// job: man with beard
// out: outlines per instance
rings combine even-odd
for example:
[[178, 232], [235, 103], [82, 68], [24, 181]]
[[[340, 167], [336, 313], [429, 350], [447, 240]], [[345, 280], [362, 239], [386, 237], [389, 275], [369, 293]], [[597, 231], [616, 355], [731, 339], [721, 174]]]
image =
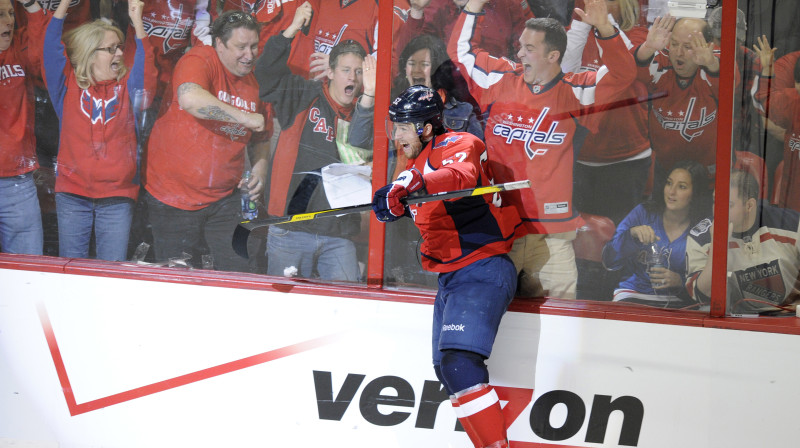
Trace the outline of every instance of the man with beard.
[[490, 179], [484, 163], [486, 152], [483, 142], [470, 133], [445, 132], [442, 116], [444, 105], [437, 92], [428, 87], [417, 85], [408, 88], [392, 102], [387, 123], [387, 133], [408, 159], [404, 170], [394, 182], [379, 189], [374, 194], [372, 207], [378, 220], [391, 223], [405, 216], [412, 217], [423, 239], [420, 249], [423, 269], [438, 273], [439, 288], [434, 304], [432, 354], [434, 371], [450, 397], [456, 415], [476, 448], [508, 448], [505, 424], [500, 401], [489, 381], [489, 373], [485, 361], [490, 356], [501, 319], [513, 297], [517, 282], [514, 264], [507, 255], [521, 222], [514, 207], [497, 207], [489, 195], [467, 197], [444, 201], [436, 201], [406, 206], [402, 199], [419, 192], [434, 194], [489, 185]]

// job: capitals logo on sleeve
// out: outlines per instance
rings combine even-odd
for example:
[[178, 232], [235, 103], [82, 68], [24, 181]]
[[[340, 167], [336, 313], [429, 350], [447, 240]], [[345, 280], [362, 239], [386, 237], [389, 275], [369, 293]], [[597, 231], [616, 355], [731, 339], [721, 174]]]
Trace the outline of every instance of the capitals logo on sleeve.
[[84, 115], [90, 118], [92, 124], [98, 123], [105, 124], [118, 116], [120, 111], [119, 86], [114, 88], [114, 96], [110, 99], [94, 98], [88, 90], [83, 90], [80, 99], [80, 107]]

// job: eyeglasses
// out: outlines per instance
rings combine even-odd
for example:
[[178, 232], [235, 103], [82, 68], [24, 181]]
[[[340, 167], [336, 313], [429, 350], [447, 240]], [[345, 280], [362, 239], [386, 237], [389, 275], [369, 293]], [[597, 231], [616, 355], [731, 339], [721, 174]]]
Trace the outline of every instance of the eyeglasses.
[[124, 45], [120, 43], [118, 44], [107, 47], [104, 47], [96, 48], [95, 51], [105, 51], [112, 55], [116, 54], [117, 50], [124, 52]]
[[226, 23], [249, 22], [256, 22], [256, 19], [250, 14], [243, 12], [238, 11], [234, 11], [225, 19]]

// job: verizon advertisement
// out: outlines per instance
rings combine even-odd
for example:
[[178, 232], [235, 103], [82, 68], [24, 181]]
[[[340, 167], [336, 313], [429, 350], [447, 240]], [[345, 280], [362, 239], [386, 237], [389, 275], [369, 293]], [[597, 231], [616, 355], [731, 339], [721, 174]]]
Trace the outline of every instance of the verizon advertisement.
[[[0, 269], [0, 447], [279, 447], [472, 447], [459, 425], [430, 364], [431, 305], [226, 288]], [[504, 318], [488, 368], [503, 404], [511, 447], [698, 447], [796, 447], [800, 441], [800, 427], [791, 420], [799, 404], [800, 340], [797, 336], [509, 312]]]

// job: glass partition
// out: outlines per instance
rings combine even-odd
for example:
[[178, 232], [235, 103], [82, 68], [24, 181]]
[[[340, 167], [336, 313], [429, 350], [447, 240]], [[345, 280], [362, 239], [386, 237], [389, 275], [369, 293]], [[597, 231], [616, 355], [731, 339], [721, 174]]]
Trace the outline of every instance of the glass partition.
[[[586, 6], [583, 1], [492, 1], [435, 0], [418, 9], [403, 1], [393, 2], [390, 70], [377, 77], [378, 4], [366, 1], [297, 3], [212, 1], [206, 10], [195, 10], [196, 2], [148, 2], [139, 21], [131, 18], [125, 2], [72, 1], [62, 30], [70, 31], [101, 16], [113, 18], [122, 32], [91, 47], [86, 67], [103, 62], [116, 75], [83, 87], [76, 82], [78, 69], [56, 64], [21, 45], [43, 41], [46, 56], [64, 54], [51, 18], [59, 2], [40, 1], [48, 16], [14, 2], [17, 30], [11, 44], [25, 65], [25, 82], [14, 87], [26, 131], [3, 130], [16, 139], [19, 155], [2, 167], [5, 185], [28, 184], [25, 202], [41, 213], [41, 253], [3, 236], [2, 251], [120, 260], [193, 269], [213, 269], [362, 284], [367, 280], [368, 255], [384, 250], [382, 286], [435, 291], [438, 276], [422, 269], [419, 232], [410, 218], [386, 224], [384, 247], [369, 249], [369, 225], [379, 225], [368, 211], [319, 218], [313, 212], [371, 202], [374, 134], [381, 135], [387, 111], [375, 109], [375, 96], [388, 85], [390, 100], [414, 83], [434, 87], [445, 101], [444, 124], [449, 131], [471, 133], [486, 142], [485, 162], [495, 184], [529, 178], [532, 189], [498, 194], [494, 205], [517, 208], [521, 218], [512, 257], [519, 271], [519, 296], [590, 300], [659, 308], [707, 311], [711, 294], [709, 277], [714, 179], [729, 168], [716, 166], [717, 130], [720, 120], [721, 78], [732, 70], [721, 62], [722, 2], [672, 7], [666, 1], [620, 0]], [[797, 7], [784, 2], [770, 7], [742, 0], [736, 27], [731, 180], [728, 313], [781, 312], [797, 295], [797, 230], [800, 190], [791, 182], [797, 163], [794, 125], [799, 35], [790, 20]], [[237, 256], [229, 244], [240, 221], [293, 216], [297, 222], [267, 226], [252, 225], [239, 234], [239, 250], [250, 258]], [[405, 168], [408, 159], [389, 142], [388, 158], [378, 160], [390, 183]], [[76, 48], [90, 44], [64, 33], [67, 56], [78, 58]], [[37, 232], [36, 219], [23, 218], [16, 223], [19, 235]], [[109, 255], [108, 245], [124, 244], [122, 255]], [[137, 55], [137, 31], [148, 37]], [[740, 207], [741, 191], [755, 196]], [[97, 86], [119, 86], [100, 93]]]
[[[727, 268], [728, 276], [726, 313], [737, 315], [794, 315], [795, 302], [800, 298], [798, 270], [800, 266], [800, 247], [798, 243], [798, 212], [800, 208], [800, 190], [793, 180], [798, 165], [797, 122], [800, 99], [797, 87], [800, 76], [796, 63], [800, 52], [800, 38], [792, 19], [799, 12], [796, 3], [782, 2], [768, 4], [740, 0], [736, 26], [736, 61], [740, 82], [734, 93], [733, 164], [730, 177]], [[698, 243], [706, 243], [706, 238], [700, 236]], [[698, 287], [706, 285], [698, 281]]]

